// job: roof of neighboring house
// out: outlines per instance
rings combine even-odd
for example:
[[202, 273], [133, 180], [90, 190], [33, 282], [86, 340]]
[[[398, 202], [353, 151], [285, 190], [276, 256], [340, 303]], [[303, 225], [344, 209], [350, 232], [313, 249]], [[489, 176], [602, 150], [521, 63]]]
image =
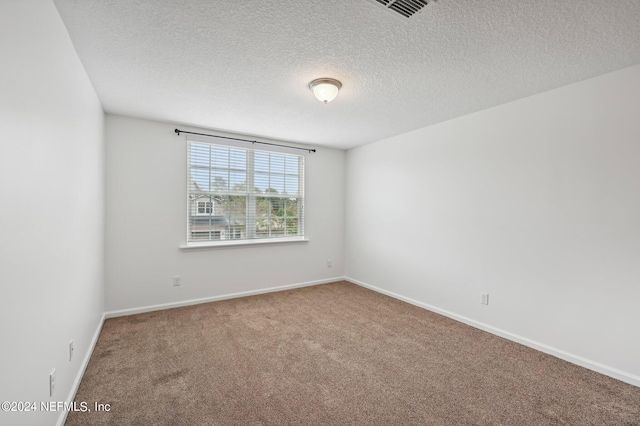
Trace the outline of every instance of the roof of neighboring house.
[[225, 227], [229, 225], [229, 221], [227, 216], [215, 215], [191, 215], [190, 218], [191, 226], [218, 226]]

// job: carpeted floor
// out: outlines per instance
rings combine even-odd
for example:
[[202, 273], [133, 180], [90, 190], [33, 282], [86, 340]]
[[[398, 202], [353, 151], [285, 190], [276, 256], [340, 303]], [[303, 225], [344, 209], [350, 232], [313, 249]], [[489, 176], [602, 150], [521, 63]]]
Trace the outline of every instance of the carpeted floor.
[[109, 404], [110, 412], [70, 412], [66, 425], [399, 425], [640, 425], [640, 389], [427, 311], [346, 282], [329, 284], [107, 320], [76, 396], [76, 402]]

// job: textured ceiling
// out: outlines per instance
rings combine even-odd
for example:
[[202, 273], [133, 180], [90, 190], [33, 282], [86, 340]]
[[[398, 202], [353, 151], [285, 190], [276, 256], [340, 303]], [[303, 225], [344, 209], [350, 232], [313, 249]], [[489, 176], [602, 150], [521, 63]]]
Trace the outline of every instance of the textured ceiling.
[[[437, 0], [408, 20], [367, 0], [273, 0], [269, 1], [203, 0], [54, 0], [106, 112], [162, 120], [237, 133], [347, 149], [622, 68], [640, 62], [640, 1], [636, 0]], [[326, 105], [317, 101], [307, 86], [312, 79], [331, 76], [344, 84], [336, 100]]]

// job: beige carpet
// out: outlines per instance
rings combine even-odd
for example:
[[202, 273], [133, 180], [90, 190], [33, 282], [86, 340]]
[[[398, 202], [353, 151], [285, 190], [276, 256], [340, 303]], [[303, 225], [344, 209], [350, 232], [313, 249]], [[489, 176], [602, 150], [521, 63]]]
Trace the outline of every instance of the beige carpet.
[[66, 425], [383, 425], [640, 425], [640, 389], [424, 310], [345, 282], [324, 285], [107, 320], [76, 397], [77, 402], [110, 404], [110, 412], [69, 413]]

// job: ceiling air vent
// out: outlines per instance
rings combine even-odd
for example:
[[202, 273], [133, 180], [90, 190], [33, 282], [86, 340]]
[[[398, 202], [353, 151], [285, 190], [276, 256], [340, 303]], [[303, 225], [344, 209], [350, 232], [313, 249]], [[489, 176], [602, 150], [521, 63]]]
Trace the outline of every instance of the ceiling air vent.
[[371, 1], [397, 13], [398, 14], [406, 18], [409, 18], [415, 14], [419, 12], [428, 4], [428, 0], [371, 0]]

